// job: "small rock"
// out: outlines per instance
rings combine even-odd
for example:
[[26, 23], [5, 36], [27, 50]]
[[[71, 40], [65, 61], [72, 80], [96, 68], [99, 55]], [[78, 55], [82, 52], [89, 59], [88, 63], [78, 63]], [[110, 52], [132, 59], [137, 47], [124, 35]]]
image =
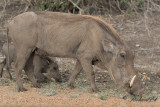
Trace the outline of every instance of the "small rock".
[[142, 82], [143, 85], [145, 85], [145, 82]]
[[106, 70], [102, 71], [105, 72], [109, 72]]
[[97, 79], [100, 79], [102, 77], [97, 77]]
[[154, 94], [157, 94], [157, 91], [154, 90], [150, 93]]
[[100, 95], [96, 93], [97, 94], [93, 94], [93, 96], [98, 97]]
[[138, 32], [133, 32], [135, 34]]
[[150, 81], [151, 80], [150, 77], [148, 77], [146, 78]]
[[120, 30], [121, 30], [125, 29], [121, 27]]
[[136, 44], [136, 47], [140, 47], [140, 45], [138, 44]]
[[84, 80], [84, 82], [87, 82], [87, 80]]
[[124, 96], [121, 94], [119, 96], [122, 100]]

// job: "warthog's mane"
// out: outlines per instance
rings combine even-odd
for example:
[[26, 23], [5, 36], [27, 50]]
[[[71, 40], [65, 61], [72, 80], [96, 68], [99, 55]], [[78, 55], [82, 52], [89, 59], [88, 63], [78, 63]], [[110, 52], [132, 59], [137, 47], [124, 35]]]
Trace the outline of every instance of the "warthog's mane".
[[104, 31], [107, 31], [111, 36], [112, 34], [112, 38], [113, 36], [115, 40], [121, 44], [123, 44], [123, 41], [121, 40], [119, 35], [115, 29], [109, 24], [97, 17], [93, 16], [88, 16], [87, 14], [87, 17], [89, 17], [93, 19], [100, 27], [104, 29]]
[[[88, 20], [92, 20], [98, 24], [102, 29], [110, 34], [119, 44], [123, 44], [123, 42], [120, 38], [119, 34], [117, 32], [112, 26], [101, 19], [95, 16], [85, 15], [78, 15], [66, 13], [58, 12], [53, 12], [43, 11], [44, 12], [40, 11], [35, 11], [36, 14], [46, 18], [50, 18], [54, 19], [55, 17], [60, 20], [66, 23], [73, 23], [79, 21], [84, 21], [84, 18], [86, 21], [86, 19]], [[53, 14], [54, 13], [54, 16]]]

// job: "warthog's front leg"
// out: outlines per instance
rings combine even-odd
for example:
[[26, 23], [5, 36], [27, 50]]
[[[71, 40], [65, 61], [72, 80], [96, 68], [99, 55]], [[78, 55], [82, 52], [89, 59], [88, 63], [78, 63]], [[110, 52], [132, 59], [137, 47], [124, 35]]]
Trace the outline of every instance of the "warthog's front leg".
[[90, 61], [93, 61], [89, 59], [91, 58], [82, 58], [81, 57], [80, 62], [84, 71], [86, 72], [88, 81], [91, 85], [91, 91], [96, 92], [98, 92], [98, 89], [95, 83], [95, 76], [92, 66], [92, 62]]
[[79, 60], [77, 60], [76, 65], [73, 72], [72, 73], [68, 83], [68, 85], [72, 90], [74, 87], [75, 79], [80, 72], [81, 72], [82, 68], [81, 64], [80, 64]]

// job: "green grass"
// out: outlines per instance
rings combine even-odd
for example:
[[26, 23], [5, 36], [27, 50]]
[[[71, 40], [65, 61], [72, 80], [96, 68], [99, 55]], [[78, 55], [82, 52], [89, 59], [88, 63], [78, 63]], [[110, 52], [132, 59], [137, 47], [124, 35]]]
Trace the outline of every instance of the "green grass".
[[114, 88], [114, 85], [111, 84], [105, 88], [112, 89]]
[[104, 100], [106, 100], [108, 98], [108, 94], [100, 94], [99, 97], [99, 99]]
[[160, 94], [154, 94], [150, 92], [142, 96], [141, 97], [139, 100], [140, 101], [154, 101], [158, 99], [159, 97], [160, 99]]
[[45, 89], [40, 93], [48, 96], [52, 96], [58, 94], [57, 90], [56, 92], [55, 89]]
[[91, 91], [90, 90], [90, 87], [87, 85], [85, 85], [77, 84], [76, 87], [77, 88], [82, 91], [87, 92]]
[[156, 94], [148, 93], [147, 94], [140, 96], [130, 96], [130, 99], [134, 101], [156, 101], [159, 97], [160, 99], [160, 94]]
[[58, 94], [58, 91], [57, 93], [55, 86], [56, 88], [56, 83], [55, 82], [51, 82], [49, 83], [45, 83], [42, 85], [43, 86], [41, 87], [45, 89], [40, 93], [48, 96], [52, 96]]
[[72, 94], [67, 95], [71, 98], [76, 98], [80, 97], [80, 94], [79, 93], [76, 93]]
[[0, 78], [0, 82], [2, 86], [9, 86], [10, 83], [15, 82], [11, 80], [6, 78]]
[[18, 92], [17, 87], [16, 86], [12, 86], [11, 89], [11, 90], [8, 91], [10, 92]]

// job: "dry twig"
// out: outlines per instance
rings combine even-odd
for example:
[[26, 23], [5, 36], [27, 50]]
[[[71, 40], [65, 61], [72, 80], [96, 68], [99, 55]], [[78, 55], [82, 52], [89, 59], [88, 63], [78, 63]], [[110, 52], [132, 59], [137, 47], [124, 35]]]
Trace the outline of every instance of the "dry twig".
[[70, 2], [77, 8], [79, 9], [79, 13], [82, 14], [84, 13], [83, 9], [81, 9], [77, 4], [81, 1], [79, 0], [78, 0], [76, 4], [71, 0], [67, 0]]
[[7, 3], [6, 0], [4, 0], [4, 4], [3, 8], [2, 13], [4, 13], [6, 8]]

